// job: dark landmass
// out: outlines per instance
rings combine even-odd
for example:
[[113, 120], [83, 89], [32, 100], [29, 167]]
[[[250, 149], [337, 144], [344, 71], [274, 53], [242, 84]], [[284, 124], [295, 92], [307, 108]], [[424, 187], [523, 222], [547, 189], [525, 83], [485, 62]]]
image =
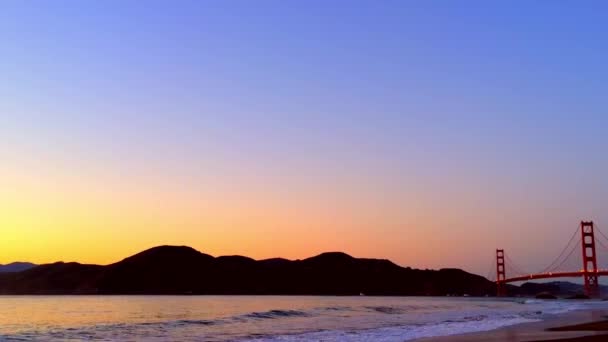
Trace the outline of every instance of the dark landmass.
[[[184, 246], [160, 246], [145, 251], [113, 264], [105, 266], [61, 262], [37, 266], [30, 263], [14, 263], [0, 267], [0, 294], [204, 294], [321, 295], [426, 295], [441, 296], [450, 295], [495, 296], [496, 290], [494, 282], [459, 269], [422, 270], [399, 266], [388, 260], [355, 258], [340, 252], [325, 253], [306, 259], [293, 261], [280, 258], [257, 260], [242, 256], [227, 256], [213, 257]], [[541, 293], [562, 297], [573, 297], [583, 293], [583, 285], [566, 282], [549, 282], [545, 283], [525, 283], [521, 287], [507, 285], [508, 294], [514, 296], [535, 296]], [[608, 293], [608, 287], [602, 286], [603, 293]]]
[[608, 321], [605, 320], [591, 322], [573, 325], [564, 326], [552, 328], [547, 329], [547, 331], [558, 332], [569, 332], [573, 331], [594, 333], [590, 335], [578, 337], [552, 339], [554, 340], [536, 341], [537, 342], [556, 341], [587, 342], [596, 341], [600, 342], [608, 341]]
[[[530, 296], [536, 296], [540, 294], [547, 294], [562, 298], [581, 299], [585, 299], [589, 297], [583, 295], [584, 291], [583, 285], [564, 281], [552, 281], [554, 282], [540, 283], [526, 282], [513, 292], [519, 295]], [[608, 286], [600, 285], [600, 292], [603, 294], [608, 294]]]
[[15, 272], [20, 272], [34, 267], [38, 265], [36, 265], [28, 262], [15, 262], [5, 265], [0, 265], [0, 273]]
[[312, 295], [431, 295], [439, 296], [468, 294], [474, 296], [494, 295], [496, 291], [495, 284], [483, 277], [457, 269], [423, 270], [401, 267], [387, 260], [355, 258], [340, 252], [325, 253], [303, 260], [270, 259], [257, 261], [243, 256], [230, 256], [214, 257], [199, 252], [189, 247], [162, 246], [150, 249], [113, 264], [105, 266], [61, 262], [37, 266], [20, 272], [0, 274], [0, 294], [203, 294]]

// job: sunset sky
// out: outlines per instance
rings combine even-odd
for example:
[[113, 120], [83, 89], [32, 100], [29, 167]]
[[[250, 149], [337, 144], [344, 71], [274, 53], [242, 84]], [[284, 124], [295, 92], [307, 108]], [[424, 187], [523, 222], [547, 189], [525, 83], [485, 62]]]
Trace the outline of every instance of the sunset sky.
[[533, 270], [553, 260], [582, 219], [593, 220], [608, 234], [608, 23], [606, 2], [583, 2], [577, 9], [557, 1], [516, 2], [460, 1], [149, 1], [0, 1], [0, 261], [112, 263], [149, 247], [164, 244], [188, 245], [211, 255], [240, 254], [258, 258], [276, 257], [301, 258], [336, 249], [360, 257], [388, 258], [401, 265], [426, 268], [458, 267], [485, 275], [492, 264], [495, 247], [504, 247], [515, 260]]

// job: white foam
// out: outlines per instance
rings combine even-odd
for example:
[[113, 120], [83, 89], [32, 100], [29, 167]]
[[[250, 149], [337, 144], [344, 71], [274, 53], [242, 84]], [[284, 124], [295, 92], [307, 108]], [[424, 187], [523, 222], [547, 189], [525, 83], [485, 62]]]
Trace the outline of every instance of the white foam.
[[540, 321], [539, 319], [529, 319], [521, 317], [515, 317], [513, 318], [489, 319], [480, 321], [452, 322], [431, 324], [390, 327], [353, 331], [330, 331], [314, 332], [296, 335], [290, 335], [276, 336], [251, 340], [259, 342], [289, 342], [312, 341], [343, 342], [366, 341], [392, 342], [403, 341], [427, 337], [445, 336], [466, 333], [488, 331], [497, 329], [503, 327], [517, 324]]
[[[519, 306], [515, 302], [511, 302], [513, 306], [496, 307], [491, 306], [474, 308], [463, 308], [463, 310], [439, 310], [428, 314], [428, 318], [434, 318], [430, 321], [400, 325], [396, 321], [394, 326], [355, 330], [329, 330], [288, 335], [271, 336], [250, 340], [258, 342], [290, 342], [313, 341], [342, 342], [367, 341], [394, 342], [430, 337], [444, 336], [493, 330], [508, 326], [524, 323], [540, 321], [548, 315], [559, 314], [600, 305], [606, 307], [606, 302], [588, 301], [580, 302], [550, 301], [531, 299], [518, 303], [526, 305]], [[406, 315], [397, 315], [394, 317], [410, 317]]]

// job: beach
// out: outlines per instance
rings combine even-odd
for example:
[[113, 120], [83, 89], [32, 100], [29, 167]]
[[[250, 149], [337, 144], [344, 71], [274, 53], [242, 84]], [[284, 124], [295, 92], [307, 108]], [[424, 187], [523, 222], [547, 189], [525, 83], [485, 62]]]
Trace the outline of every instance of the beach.
[[448, 336], [417, 339], [417, 341], [458, 342], [473, 341], [471, 342], [482, 341], [533, 341], [537, 342], [544, 341], [608, 341], [608, 310], [580, 310], [559, 314], [539, 322], [525, 323], [503, 327], [495, 330], [454, 335]]

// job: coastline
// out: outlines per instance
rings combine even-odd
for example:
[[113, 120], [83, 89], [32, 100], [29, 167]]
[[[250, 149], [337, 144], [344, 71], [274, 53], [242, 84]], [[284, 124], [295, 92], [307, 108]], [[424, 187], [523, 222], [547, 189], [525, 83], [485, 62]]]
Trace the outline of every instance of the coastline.
[[456, 342], [507, 341], [511, 342], [520, 341], [532, 341], [536, 342], [557, 340], [562, 341], [608, 341], [608, 310], [594, 309], [582, 309], [560, 314], [556, 314], [541, 321], [535, 322], [524, 323], [508, 326], [493, 330], [445, 336], [416, 339], [415, 341], [424, 342], [432, 341], [445, 342]]

